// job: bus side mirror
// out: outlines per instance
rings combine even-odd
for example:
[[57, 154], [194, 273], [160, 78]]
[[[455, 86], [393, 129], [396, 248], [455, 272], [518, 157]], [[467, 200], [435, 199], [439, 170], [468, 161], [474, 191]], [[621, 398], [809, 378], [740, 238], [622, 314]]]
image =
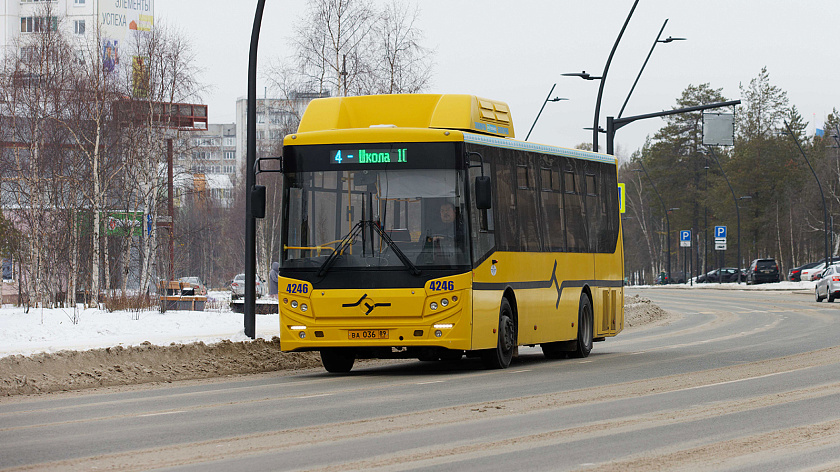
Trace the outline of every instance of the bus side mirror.
[[477, 176], [475, 179], [475, 190], [476, 208], [480, 210], [490, 209], [492, 207], [491, 198], [491, 182], [489, 177], [485, 176]]
[[253, 218], [265, 218], [266, 196], [266, 187], [262, 185], [254, 185], [250, 193], [251, 211]]

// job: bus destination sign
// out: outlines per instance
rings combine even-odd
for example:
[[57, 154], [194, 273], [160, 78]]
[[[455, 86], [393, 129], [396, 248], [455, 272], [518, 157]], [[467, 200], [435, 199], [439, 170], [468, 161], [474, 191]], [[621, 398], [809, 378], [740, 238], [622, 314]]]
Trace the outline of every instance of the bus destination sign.
[[330, 164], [378, 164], [401, 163], [407, 163], [407, 148], [399, 148], [397, 149], [339, 149], [330, 151]]

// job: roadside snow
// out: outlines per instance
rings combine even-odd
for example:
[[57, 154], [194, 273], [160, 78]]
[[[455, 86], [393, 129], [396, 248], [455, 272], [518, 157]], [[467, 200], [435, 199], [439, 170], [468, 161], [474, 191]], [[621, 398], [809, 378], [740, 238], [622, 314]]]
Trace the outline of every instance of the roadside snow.
[[673, 289], [701, 289], [746, 290], [773, 291], [779, 290], [796, 291], [813, 291], [815, 286], [815, 281], [804, 281], [798, 282], [782, 281], [784, 282], [749, 285], [745, 283], [694, 283], [693, 285], [687, 284], [653, 285], [644, 285], [628, 286], [625, 288]]
[[[56, 309], [33, 308], [25, 314], [23, 308], [4, 305], [0, 310], [0, 358], [16, 354], [27, 355], [44, 352], [55, 352], [63, 350], [83, 350], [121, 346], [137, 346], [145, 342], [164, 347], [172, 343], [185, 344], [202, 341], [208, 344], [229, 340], [234, 342], [250, 340], [244, 334], [243, 315], [231, 311], [227, 306], [229, 295], [225, 292], [209, 292], [208, 297], [208, 306], [222, 306], [223, 308], [204, 311], [169, 311], [160, 314], [157, 310], [140, 312], [138, 319], [132, 319], [134, 314], [127, 311], [110, 312], [95, 309], [79, 310], [78, 315], [79, 323], [74, 325], [71, 321], [74, 315], [72, 308]], [[270, 339], [278, 334], [280, 318], [276, 315], [258, 315], [256, 325], [258, 338]]]

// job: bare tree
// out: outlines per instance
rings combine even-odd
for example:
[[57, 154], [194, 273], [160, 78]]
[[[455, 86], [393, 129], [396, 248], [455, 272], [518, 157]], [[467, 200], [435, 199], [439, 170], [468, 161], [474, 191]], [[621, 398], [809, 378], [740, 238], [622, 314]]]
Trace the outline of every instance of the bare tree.
[[412, 8], [406, 3], [393, 0], [380, 13], [376, 26], [373, 30], [374, 49], [376, 56], [372, 58], [374, 86], [368, 93], [415, 93], [425, 89], [431, 78], [431, 51], [420, 44], [423, 37], [422, 32], [415, 26], [419, 13], [419, 7]]
[[[128, 116], [122, 116], [122, 145], [124, 158], [131, 168], [133, 191], [144, 213], [157, 221], [165, 202], [159, 199], [164, 193], [160, 186], [166, 182], [167, 140], [178, 138], [176, 133], [178, 112], [172, 105], [185, 102], [189, 103], [197, 101], [202, 88], [197, 79], [198, 72], [192, 47], [182, 34], [164, 25], [157, 24], [150, 32], [137, 32], [128, 48], [133, 59], [131, 67], [123, 67], [123, 94], [129, 98]], [[157, 225], [153, 225], [152, 234], [143, 233], [141, 252], [142, 267], [139, 279], [141, 291], [147, 292], [152, 276], [156, 273], [158, 238]]]

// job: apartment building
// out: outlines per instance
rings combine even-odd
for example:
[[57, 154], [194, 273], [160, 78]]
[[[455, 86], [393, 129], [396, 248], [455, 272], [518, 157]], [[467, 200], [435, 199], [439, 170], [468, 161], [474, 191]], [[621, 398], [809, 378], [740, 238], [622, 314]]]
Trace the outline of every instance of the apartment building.
[[61, 28], [65, 32], [82, 40], [86, 37], [95, 33], [98, 24], [101, 29], [102, 37], [104, 42], [102, 54], [106, 54], [113, 60], [119, 60], [119, 52], [130, 31], [141, 31], [150, 29], [154, 22], [154, 0], [0, 0], [0, 47], [4, 51], [8, 48], [18, 47], [18, 39], [23, 35]]

